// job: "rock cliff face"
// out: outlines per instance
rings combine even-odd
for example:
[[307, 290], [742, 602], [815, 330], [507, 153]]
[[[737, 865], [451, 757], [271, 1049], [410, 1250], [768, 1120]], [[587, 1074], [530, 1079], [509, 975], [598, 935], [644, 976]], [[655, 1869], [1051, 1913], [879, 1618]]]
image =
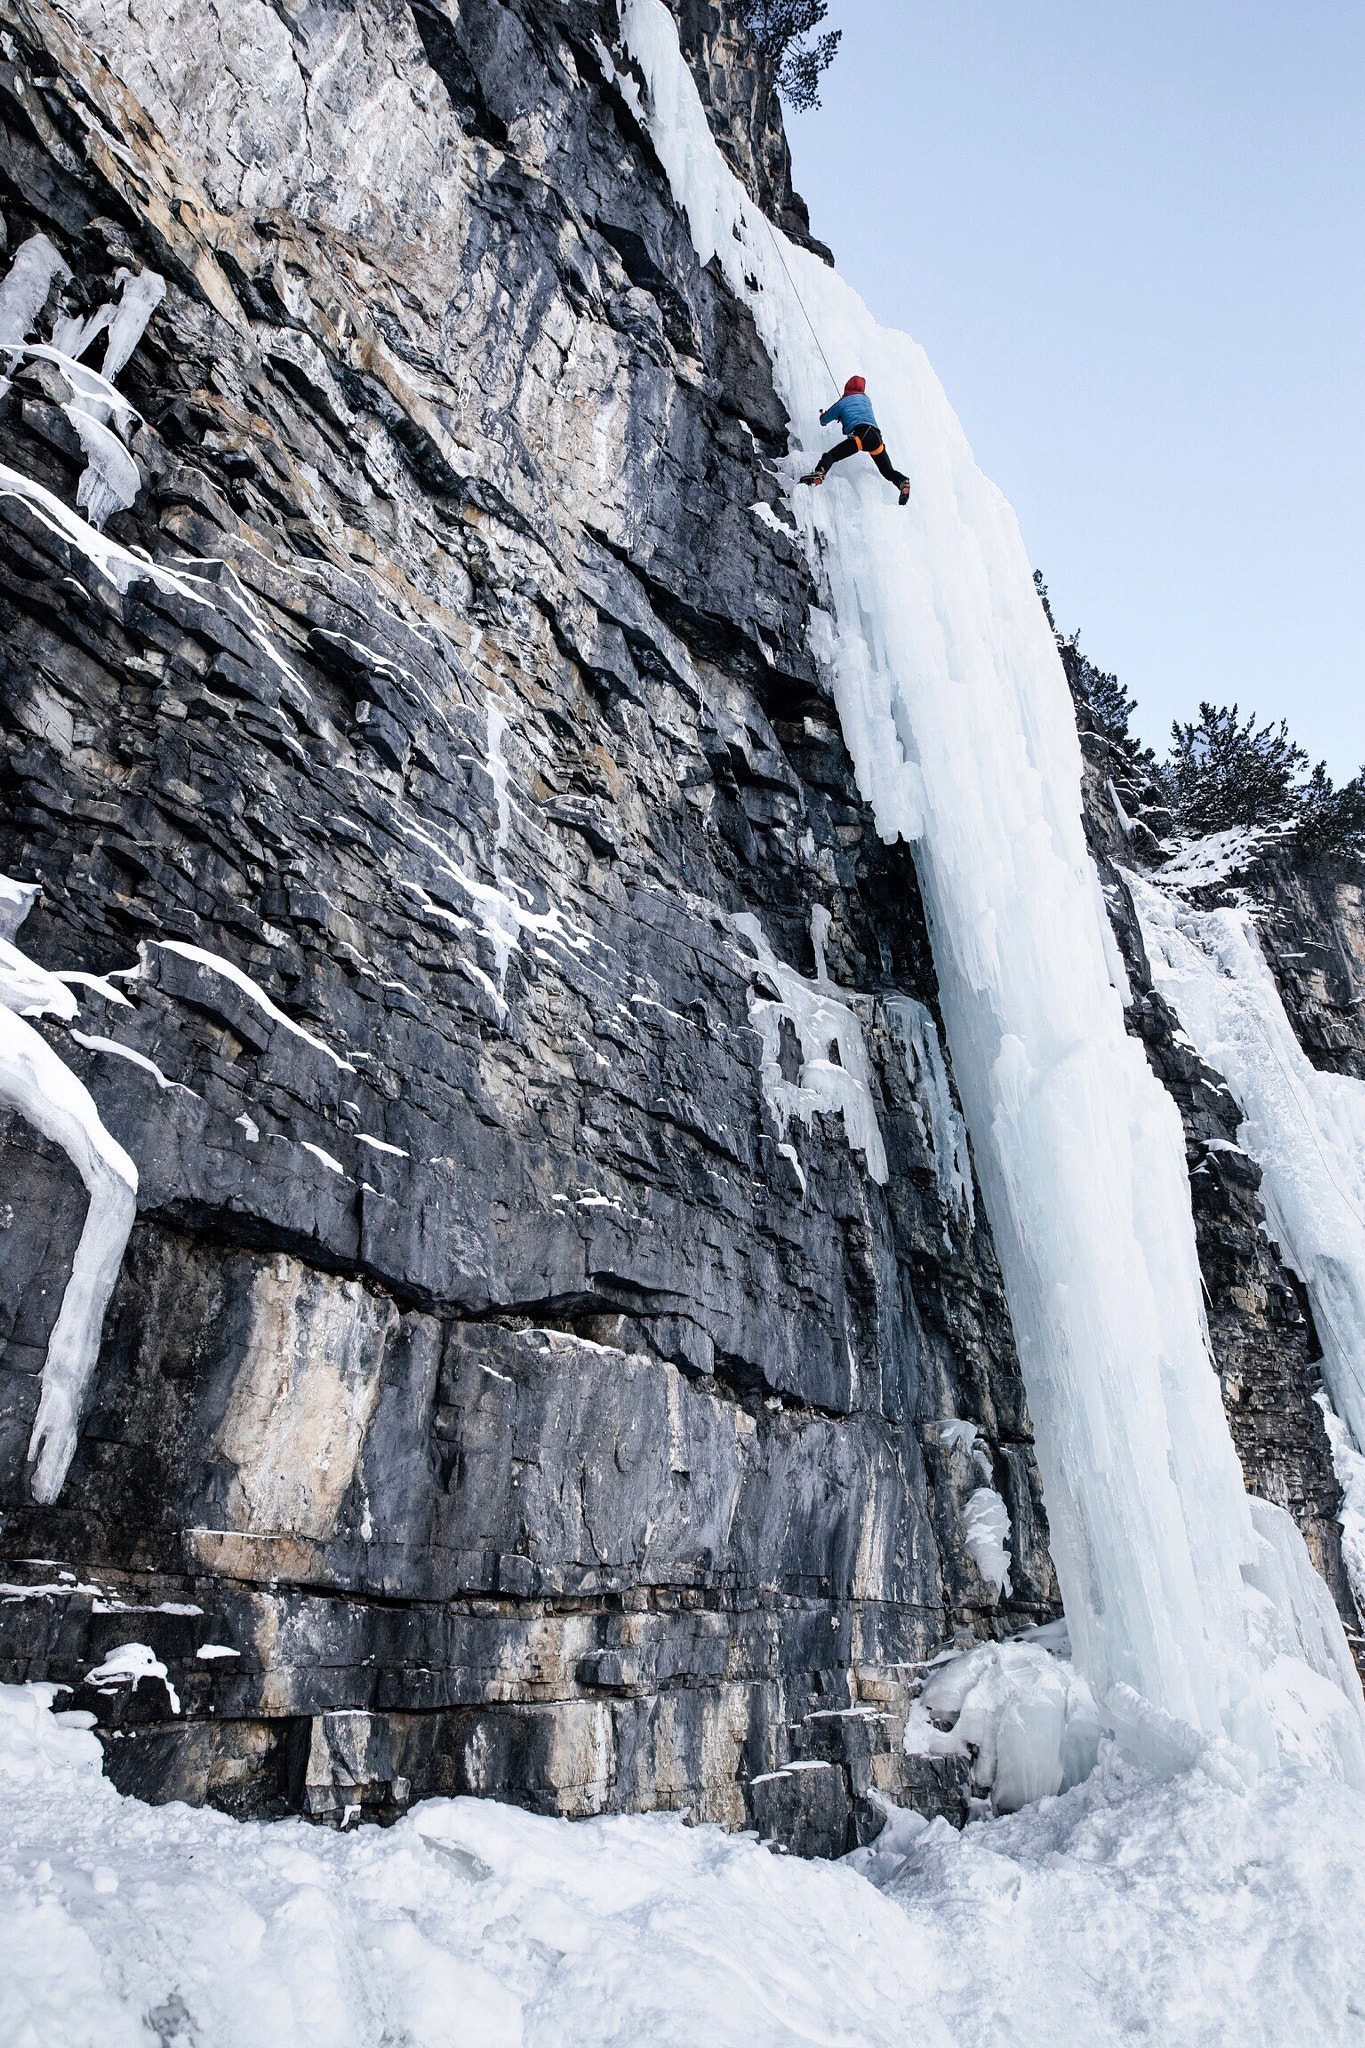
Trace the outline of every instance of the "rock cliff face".
[[[29, 1442], [88, 1199], [77, 1167], [14, 1097], [1, 1127], [0, 1462], [10, 1594], [0, 1612], [0, 1673], [69, 1683], [101, 1721], [111, 1773], [127, 1788], [250, 1812], [388, 1816], [429, 1791], [486, 1791], [566, 1814], [667, 1806], [830, 1853], [877, 1828], [870, 1790], [960, 1814], [963, 1776], [899, 1754], [914, 1665], [960, 1627], [991, 1634], [1055, 1615], [1056, 1593], [1010, 1324], [935, 1021], [935, 985], [911, 857], [872, 830], [807, 639], [814, 588], [782, 505], [786, 423], [750, 313], [697, 258], [642, 127], [610, 0], [312, 5], [0, 1], [0, 202], [11, 260], [46, 237], [44, 288], [16, 334], [0, 414], [0, 871], [38, 889], [16, 941], [80, 999], [78, 1016], [30, 1019], [138, 1168], [137, 1208], [68, 1470], [38, 1499]], [[1143, 1035], [1187, 1111], [1215, 1340], [1248, 1477], [1294, 1509], [1342, 1598], [1330, 1466], [1309, 1392], [1311, 1331], [1258, 1225], [1254, 1178], [1207, 1165], [1231, 1108], [1143, 996]], [[719, 6], [685, 0], [683, 38], [729, 158], [788, 232], [805, 232], [769, 80]], [[116, 381], [130, 412], [77, 388], [148, 273], [166, 284]], [[158, 1666], [133, 1689], [82, 1683], [112, 1649], [136, 1640]], [[98, 540], [61, 510], [91, 503], [92, 444], [116, 503]], [[1006, 1587], [978, 1533], [1002, 1502], [1011, 1526]]]
[[[74, 504], [85, 460], [60, 352], [17, 357], [0, 427], [5, 463], [4, 871], [41, 889], [19, 935], [30, 959], [87, 975], [74, 1025], [38, 1024], [139, 1168], [138, 1209], [69, 1471], [51, 1503], [35, 1502], [27, 1454], [49, 1339], [87, 1202], [75, 1167], [16, 1110], [5, 1125], [4, 1540], [14, 1579], [61, 1588], [6, 1608], [7, 1672], [75, 1684], [117, 1644], [145, 1641], [168, 1673], [93, 1701], [120, 1783], [250, 1811], [389, 1812], [428, 1790], [496, 1791], [565, 1813], [667, 1805], [831, 1848], [871, 1823], [865, 1790], [913, 1791], [896, 1742], [910, 1668], [957, 1626], [1010, 1627], [1055, 1613], [1055, 1589], [1009, 1323], [933, 1018], [933, 976], [909, 853], [876, 839], [805, 640], [813, 589], [781, 507], [786, 424], [748, 311], [697, 260], [641, 128], [607, 4], [200, 9], [67, 16], [18, 0], [6, 17], [4, 216], [11, 253], [42, 233], [62, 262], [30, 333], [41, 344], [117, 297], [116, 271], [155, 270], [168, 286], [122, 376], [141, 487], [91, 557], [23, 478]], [[733, 157], [797, 226], [770, 85], [711, 9], [684, 22]], [[1008, 1593], [971, 1531], [997, 1495], [1012, 1523]], [[948, 1767], [916, 1796], [961, 1806]]]

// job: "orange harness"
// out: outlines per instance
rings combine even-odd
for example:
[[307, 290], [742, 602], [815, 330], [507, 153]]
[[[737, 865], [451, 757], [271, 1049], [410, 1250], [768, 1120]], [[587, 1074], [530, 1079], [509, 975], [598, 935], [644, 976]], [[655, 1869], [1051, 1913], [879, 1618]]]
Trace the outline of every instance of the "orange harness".
[[884, 452], [884, 443], [879, 436], [876, 447], [868, 447], [862, 436], [879, 430], [864, 427], [852, 429], [851, 436], [860, 452], [865, 452], [872, 458]]

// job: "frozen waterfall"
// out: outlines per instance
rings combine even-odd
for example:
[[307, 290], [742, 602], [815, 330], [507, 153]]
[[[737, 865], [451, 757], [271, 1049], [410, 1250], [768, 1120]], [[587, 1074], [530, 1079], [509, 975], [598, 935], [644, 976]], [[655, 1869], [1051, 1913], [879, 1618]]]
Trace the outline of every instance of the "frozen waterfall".
[[1262, 1195], [1270, 1225], [1290, 1266], [1304, 1280], [1323, 1351], [1323, 1372], [1332, 1403], [1359, 1448], [1365, 1443], [1365, 1083], [1313, 1067], [1296, 1038], [1248, 911], [1237, 907], [1200, 911], [1171, 890], [1128, 876], [1155, 985], [1171, 1004], [1199, 1054], [1224, 1077], [1245, 1117], [1238, 1137], [1263, 1170]]
[[[1208, 1353], [1180, 1120], [1122, 1019], [1121, 974], [1083, 834], [1079, 794], [1081, 762], [1071, 702], [1012, 510], [980, 471], [921, 348], [876, 324], [854, 292], [815, 256], [777, 236], [720, 157], [663, 0], [622, 0], [623, 41], [644, 89], [643, 115], [704, 263], [717, 256], [737, 297], [752, 308], [802, 449], [789, 465], [793, 479], [826, 444], [817, 417], [837, 394], [827, 369], [865, 374], [892, 457], [914, 481], [907, 512], [867, 462], [844, 465], [818, 493], [797, 492], [796, 517], [829, 601], [817, 634], [861, 787], [884, 837], [915, 842], [953, 1063], [1004, 1277], [1033, 1417], [1056, 1564], [1078, 1663], [1140, 1759], [1167, 1760], [1175, 1727], [1215, 1744], [1226, 1738], [1264, 1763], [1296, 1752], [1268, 1664], [1284, 1665], [1287, 1643], [1328, 1682], [1341, 1667], [1283, 1613], [1271, 1655], [1254, 1608], [1287, 1573], [1254, 1523]], [[1324, 1743], [1340, 1773], [1365, 1785], [1362, 1705], [1329, 1682]]]

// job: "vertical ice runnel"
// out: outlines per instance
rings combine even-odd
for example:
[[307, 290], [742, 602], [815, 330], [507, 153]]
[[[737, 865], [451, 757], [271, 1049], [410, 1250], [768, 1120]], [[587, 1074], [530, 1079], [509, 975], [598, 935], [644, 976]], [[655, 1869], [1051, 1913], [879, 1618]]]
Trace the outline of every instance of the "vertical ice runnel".
[[[647, 124], [703, 263], [717, 256], [738, 299], [751, 306], [802, 447], [790, 464], [793, 478], [822, 447], [817, 415], [834, 397], [823, 362], [866, 376], [891, 455], [914, 481], [907, 512], [869, 464], [847, 464], [816, 494], [797, 493], [796, 516], [832, 607], [819, 635], [860, 786], [886, 839], [912, 839], [928, 915], [949, 1044], [1007, 1290], [1032, 1412], [1056, 1563], [1078, 1663], [1102, 1698], [1125, 1686], [1145, 1710], [1125, 1715], [1129, 1746], [1141, 1754], [1145, 1728], [1184, 1723], [1207, 1742], [1227, 1737], [1265, 1763], [1283, 1753], [1246, 1588], [1266, 1567], [1208, 1352], [1179, 1116], [1125, 1030], [1103, 909], [1080, 818], [1080, 753], [1069, 695], [1012, 510], [980, 471], [923, 351], [906, 337], [880, 328], [851, 289], [812, 254], [778, 238], [720, 157], [663, 0], [621, 0], [622, 38], [647, 88]], [[1365, 1783], [1365, 1748], [1358, 1688], [1337, 1746], [1345, 1774]]]
[[[1334, 1409], [1349, 1430], [1357, 1454], [1365, 1442], [1365, 1083], [1314, 1067], [1301, 1047], [1262, 951], [1250, 912], [1239, 907], [1199, 911], [1171, 889], [1127, 876], [1156, 987], [1169, 1001], [1202, 1058], [1223, 1077], [1245, 1116], [1238, 1137], [1260, 1166], [1266, 1215], [1288, 1263], [1306, 1285], [1323, 1351], [1323, 1374]], [[1358, 1599], [1365, 1599], [1362, 1560], [1353, 1573]], [[1338, 1451], [1338, 1463], [1350, 1473], [1349, 1459]]]

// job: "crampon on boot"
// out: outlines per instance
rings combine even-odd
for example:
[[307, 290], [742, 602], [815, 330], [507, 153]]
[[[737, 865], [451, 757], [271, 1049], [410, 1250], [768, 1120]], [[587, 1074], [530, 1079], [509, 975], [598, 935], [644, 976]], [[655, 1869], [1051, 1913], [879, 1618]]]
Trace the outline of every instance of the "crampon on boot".
[[799, 480], [803, 485], [820, 486], [825, 480], [825, 473], [818, 469], [802, 476]]
[[911, 489], [911, 484], [907, 481], [902, 484], [899, 494], [899, 504], [902, 508], [907, 504]]

